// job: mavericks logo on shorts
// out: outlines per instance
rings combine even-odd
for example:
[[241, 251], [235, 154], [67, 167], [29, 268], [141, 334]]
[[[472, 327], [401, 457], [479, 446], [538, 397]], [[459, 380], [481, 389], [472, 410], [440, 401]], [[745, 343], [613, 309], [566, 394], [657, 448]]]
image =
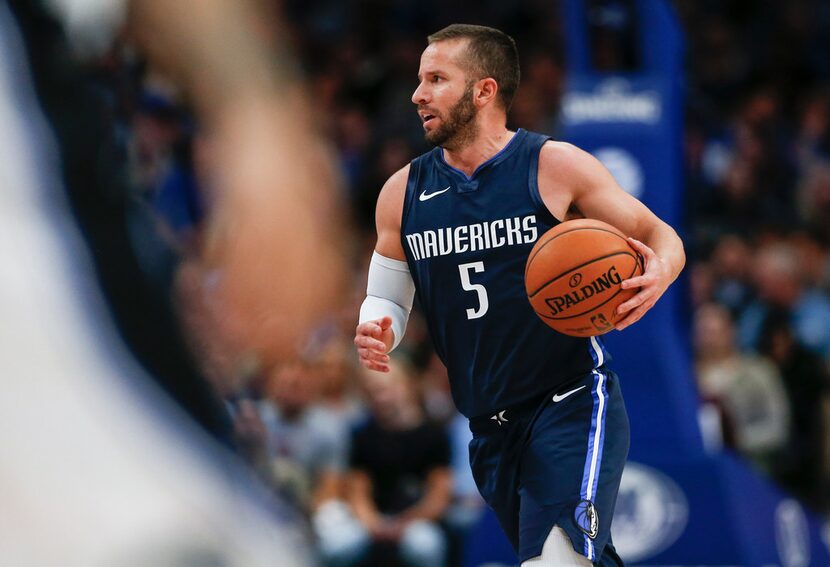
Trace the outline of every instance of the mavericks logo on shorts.
[[583, 500], [575, 507], [574, 518], [576, 523], [580, 530], [586, 534], [590, 539], [595, 539], [598, 534], [599, 524], [599, 519], [594, 504], [588, 500]]

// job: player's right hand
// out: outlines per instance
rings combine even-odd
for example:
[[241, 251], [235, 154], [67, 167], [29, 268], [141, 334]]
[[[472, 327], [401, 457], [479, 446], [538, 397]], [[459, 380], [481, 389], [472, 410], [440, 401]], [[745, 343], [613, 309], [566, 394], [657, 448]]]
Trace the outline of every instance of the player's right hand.
[[389, 372], [389, 362], [390, 358], [387, 353], [394, 340], [394, 334], [391, 328], [392, 320], [389, 316], [361, 323], [356, 327], [354, 343], [357, 349], [360, 363], [368, 369], [384, 372]]

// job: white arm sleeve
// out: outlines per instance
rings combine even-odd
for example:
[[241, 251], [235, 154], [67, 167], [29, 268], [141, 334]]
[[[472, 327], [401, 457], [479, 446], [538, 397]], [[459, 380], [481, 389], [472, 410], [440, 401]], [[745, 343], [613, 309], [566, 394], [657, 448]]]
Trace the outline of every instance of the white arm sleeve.
[[399, 344], [404, 334], [414, 298], [415, 288], [408, 266], [407, 262], [388, 258], [374, 252], [370, 263], [368, 275], [367, 296], [361, 307], [359, 319], [360, 323], [388, 316], [392, 318], [392, 328], [394, 335], [394, 342], [391, 351]]

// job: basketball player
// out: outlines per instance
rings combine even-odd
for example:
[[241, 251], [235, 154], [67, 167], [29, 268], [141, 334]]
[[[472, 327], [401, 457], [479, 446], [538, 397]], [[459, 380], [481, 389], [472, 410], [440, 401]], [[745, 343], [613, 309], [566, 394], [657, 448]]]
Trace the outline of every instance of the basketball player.
[[606, 365], [609, 356], [599, 338], [574, 338], [553, 332], [533, 313], [525, 294], [522, 275], [528, 254], [537, 237], [567, 217], [570, 210], [611, 224], [630, 236], [630, 243], [645, 259], [645, 273], [621, 283], [624, 288], [640, 288], [637, 294], [619, 306], [618, 331], [630, 326], [652, 307], [680, 272], [686, 259], [677, 233], [619, 187], [601, 163], [580, 149], [525, 130], [508, 131], [505, 118], [519, 82], [518, 54], [513, 40], [499, 30], [456, 23], [430, 36], [421, 58], [417, 88], [411, 98], [423, 122], [426, 139], [437, 146], [393, 175], [381, 189], [376, 214], [378, 241], [370, 264], [367, 297], [362, 305], [355, 343], [363, 366], [388, 372], [389, 351], [400, 342], [416, 291], [425, 314], [436, 351], [448, 368], [455, 405], [469, 420], [474, 437], [469, 449], [475, 480], [525, 566], [622, 565], [610, 540], [610, 523], [629, 442], [628, 421], [616, 375]]

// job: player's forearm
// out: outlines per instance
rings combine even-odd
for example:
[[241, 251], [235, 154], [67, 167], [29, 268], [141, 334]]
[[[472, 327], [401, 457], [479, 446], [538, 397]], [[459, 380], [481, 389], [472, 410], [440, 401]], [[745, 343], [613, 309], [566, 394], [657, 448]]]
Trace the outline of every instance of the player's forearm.
[[673, 282], [678, 276], [685, 265], [686, 258], [683, 243], [675, 231], [667, 224], [659, 222], [648, 232], [641, 238], [635, 237], [651, 248], [656, 254], [660, 258], [668, 265], [671, 276], [670, 281]]
[[361, 306], [359, 317], [360, 323], [375, 320], [382, 320], [387, 317], [391, 319], [391, 332], [379, 337], [386, 345], [386, 353], [390, 352], [402, 339], [413, 304], [415, 292], [414, 282], [410, 273], [407, 262], [384, 256], [375, 251], [371, 258], [367, 280], [367, 296]]

